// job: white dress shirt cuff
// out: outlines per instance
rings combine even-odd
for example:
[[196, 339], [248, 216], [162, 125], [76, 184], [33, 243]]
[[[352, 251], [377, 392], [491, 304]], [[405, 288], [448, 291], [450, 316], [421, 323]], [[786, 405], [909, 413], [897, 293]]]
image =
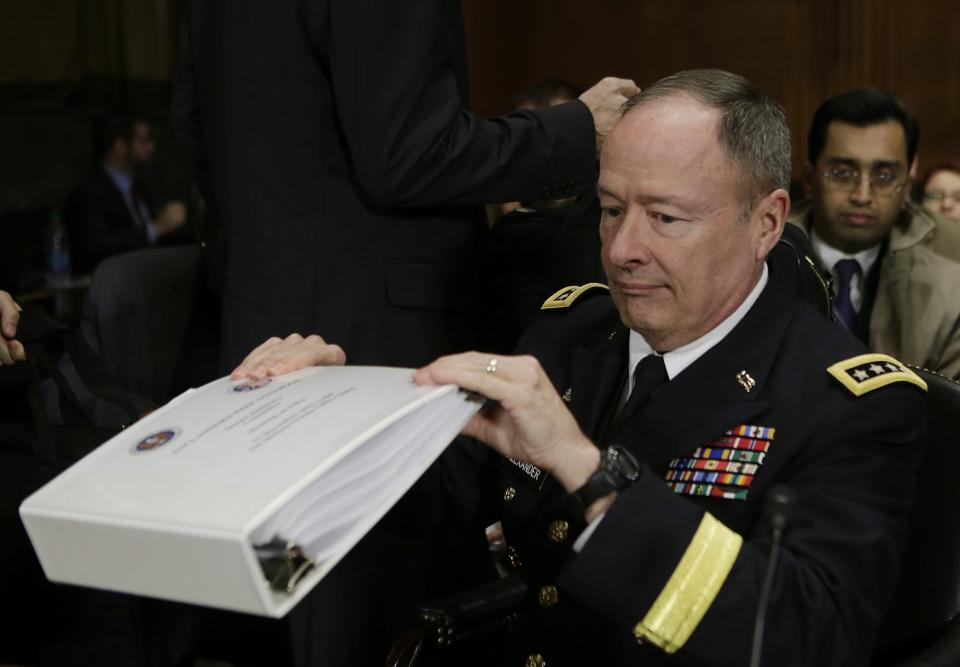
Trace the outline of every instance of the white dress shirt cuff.
[[594, 518], [581, 533], [575, 541], [573, 545], [573, 550], [577, 553], [579, 553], [585, 545], [605, 515], [605, 513], [603, 513]]

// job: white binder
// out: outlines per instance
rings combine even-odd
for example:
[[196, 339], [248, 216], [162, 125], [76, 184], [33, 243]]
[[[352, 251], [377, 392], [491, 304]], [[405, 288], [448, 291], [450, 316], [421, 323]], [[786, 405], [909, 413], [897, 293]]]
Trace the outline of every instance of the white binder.
[[452, 386], [426, 387], [413, 385], [409, 369], [370, 367], [310, 368], [256, 385], [223, 378], [184, 394], [114, 437], [25, 500], [19, 512], [48, 579], [58, 581], [275, 617], [283, 616], [326, 574], [426, 470], [479, 407], [479, 401]]

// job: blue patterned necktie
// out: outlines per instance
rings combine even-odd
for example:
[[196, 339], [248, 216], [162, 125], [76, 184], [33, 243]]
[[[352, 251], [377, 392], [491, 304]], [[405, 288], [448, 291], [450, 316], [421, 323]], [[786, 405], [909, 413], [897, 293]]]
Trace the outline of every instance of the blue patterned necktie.
[[852, 277], [862, 271], [859, 262], [855, 259], [848, 258], [839, 260], [834, 266], [838, 279], [838, 286], [834, 309], [838, 317], [847, 329], [851, 331], [855, 330], [857, 315], [851, 299], [851, 291]]

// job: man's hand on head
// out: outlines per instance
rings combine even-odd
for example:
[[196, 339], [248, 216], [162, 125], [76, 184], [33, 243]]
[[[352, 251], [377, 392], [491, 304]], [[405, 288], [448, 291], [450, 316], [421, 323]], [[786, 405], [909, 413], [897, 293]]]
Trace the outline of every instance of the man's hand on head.
[[0, 290], [0, 366], [9, 365], [27, 359], [22, 343], [15, 339], [20, 316], [21, 307], [14, 301], [9, 293]]
[[454, 384], [498, 402], [492, 410], [479, 412], [465, 427], [464, 433], [478, 439], [504, 455], [534, 464], [549, 471], [569, 492], [579, 488], [597, 468], [600, 459], [599, 451], [581, 431], [573, 416], [564, 404], [537, 360], [531, 356], [498, 356], [476, 352], [469, 352], [441, 358], [414, 373], [414, 381], [419, 384]]
[[306, 367], [344, 365], [346, 361], [346, 354], [340, 346], [326, 343], [322, 337], [315, 335], [304, 337], [299, 334], [292, 334], [286, 338], [272, 337], [249, 353], [240, 365], [232, 371], [231, 378], [235, 380], [242, 379], [261, 379], [268, 376], [274, 376], [292, 372]]
[[605, 140], [612, 130], [621, 115], [621, 108], [628, 98], [640, 92], [633, 80], [610, 77], [606, 77], [600, 81], [581, 95], [579, 99], [589, 108], [594, 120], [597, 143], [597, 154], [599, 155]]

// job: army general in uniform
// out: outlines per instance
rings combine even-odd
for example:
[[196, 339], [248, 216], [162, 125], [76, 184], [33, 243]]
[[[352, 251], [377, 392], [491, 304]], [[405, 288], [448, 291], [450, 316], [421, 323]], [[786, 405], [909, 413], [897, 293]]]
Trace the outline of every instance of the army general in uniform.
[[[769, 602], [764, 661], [776, 665], [865, 665], [896, 580], [915, 474], [923, 445], [923, 381], [896, 359], [868, 352], [852, 335], [813, 309], [791, 290], [785, 266], [769, 260], [788, 215], [789, 137], [781, 108], [737, 75], [705, 69], [669, 76], [632, 98], [602, 152], [600, 180], [602, 258], [609, 284], [564, 288], [551, 297], [514, 357], [497, 357], [477, 352], [444, 357], [414, 373], [417, 383], [455, 383], [497, 402], [472, 420], [465, 431], [485, 445], [486, 463], [452, 465], [458, 476], [450, 501], [463, 506], [471, 496], [485, 499], [467, 513], [481, 524], [498, 517], [503, 523], [509, 563], [528, 583], [527, 609], [499, 664], [539, 666], [575, 665], [748, 664], [760, 588], [769, 563], [769, 532], [761, 510], [771, 487], [788, 484], [793, 493], [793, 519], [784, 535], [782, 556]], [[276, 354], [303, 364], [309, 357], [302, 342], [290, 350], [274, 344]], [[457, 445], [446, 452], [448, 463], [475, 450]], [[322, 361], [325, 346], [315, 342], [315, 360]]]

